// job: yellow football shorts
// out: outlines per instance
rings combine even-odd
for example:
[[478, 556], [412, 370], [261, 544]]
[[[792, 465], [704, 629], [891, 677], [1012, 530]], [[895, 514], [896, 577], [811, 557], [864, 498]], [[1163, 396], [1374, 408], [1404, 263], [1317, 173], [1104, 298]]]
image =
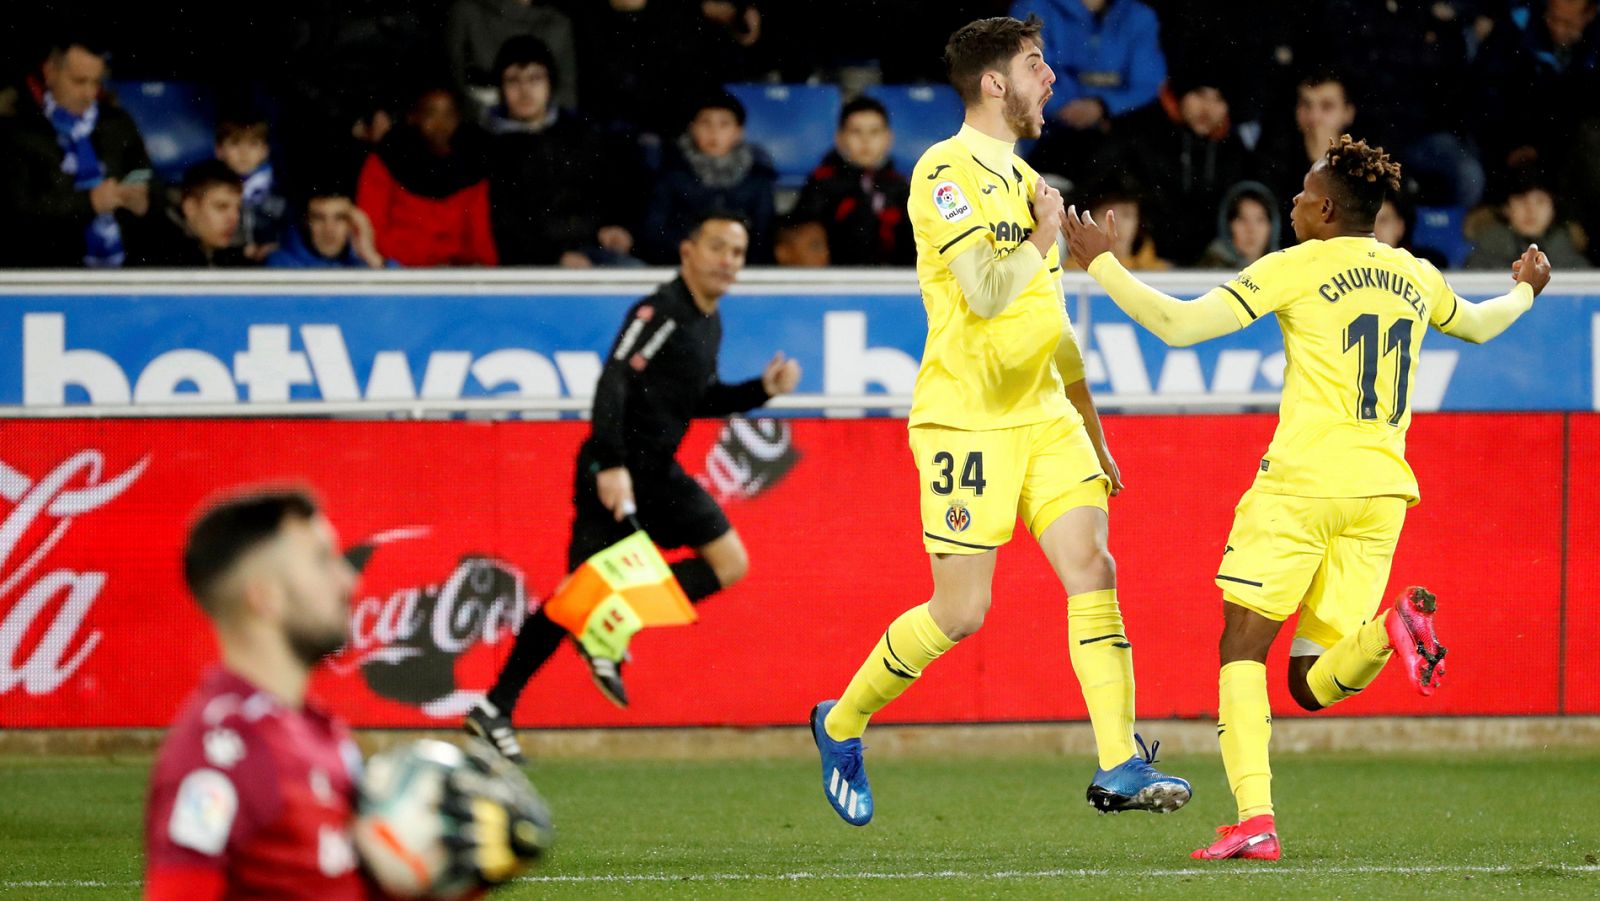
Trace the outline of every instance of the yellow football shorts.
[[1110, 481], [1103, 473], [1091, 441], [1081, 423], [1060, 419], [1007, 429], [969, 431], [930, 426], [911, 427], [910, 442], [921, 480], [921, 512], [925, 547], [929, 553], [976, 554], [990, 551], [1010, 540], [1018, 514], [1035, 537], [1067, 510], [1086, 505], [1106, 510]]
[[1252, 488], [1240, 499], [1216, 580], [1228, 600], [1279, 622], [1300, 610], [1295, 636], [1327, 649], [1371, 618], [1380, 606], [1407, 508], [1407, 499], [1391, 496], [1356, 498], [1314, 498], [1265, 493]]

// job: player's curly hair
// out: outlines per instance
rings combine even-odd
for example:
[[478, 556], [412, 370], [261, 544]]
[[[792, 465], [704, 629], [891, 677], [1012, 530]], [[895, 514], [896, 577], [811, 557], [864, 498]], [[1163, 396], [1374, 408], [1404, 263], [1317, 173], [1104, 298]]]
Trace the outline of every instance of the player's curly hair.
[[1356, 141], [1348, 134], [1342, 134], [1336, 139], [1330, 139], [1330, 145], [1324, 157], [1331, 180], [1343, 196], [1337, 198], [1348, 210], [1352, 219], [1366, 224], [1375, 220], [1387, 193], [1398, 194], [1401, 188], [1401, 166], [1380, 147], [1371, 146], [1364, 140]]

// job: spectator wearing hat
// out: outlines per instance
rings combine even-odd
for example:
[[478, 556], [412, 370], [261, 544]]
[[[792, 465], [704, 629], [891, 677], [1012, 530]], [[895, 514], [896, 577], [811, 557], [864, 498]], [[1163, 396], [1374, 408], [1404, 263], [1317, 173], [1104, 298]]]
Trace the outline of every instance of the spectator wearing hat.
[[646, 260], [664, 266], [676, 261], [678, 241], [706, 211], [719, 209], [742, 213], [750, 223], [750, 261], [763, 263], [771, 260], [770, 232], [774, 214], [774, 189], [777, 174], [765, 149], [745, 141], [744, 128], [746, 113], [742, 103], [729, 93], [715, 93], [700, 102], [684, 133], [672, 145], [657, 182], [643, 228]]
[[1217, 218], [1217, 235], [1196, 264], [1198, 268], [1241, 270], [1267, 254], [1279, 249], [1280, 224], [1277, 203], [1269, 188], [1257, 181], [1246, 181], [1233, 186], [1224, 197]]
[[633, 226], [642, 207], [642, 178], [630, 155], [579, 115], [554, 103], [560, 76], [549, 47], [536, 36], [514, 36], [502, 46], [495, 65], [500, 75], [499, 103], [489, 112], [491, 224], [502, 265], [547, 265], [588, 266], [597, 263], [633, 261]]

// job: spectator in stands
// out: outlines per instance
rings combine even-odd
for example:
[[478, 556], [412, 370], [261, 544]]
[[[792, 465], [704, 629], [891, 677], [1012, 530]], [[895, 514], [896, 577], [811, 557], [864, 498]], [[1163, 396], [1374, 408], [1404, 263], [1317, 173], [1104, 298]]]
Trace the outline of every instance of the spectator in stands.
[[[579, 75], [573, 25], [567, 15], [550, 3], [539, 0], [456, 0], [450, 9], [446, 31], [446, 46], [452, 73], [458, 89], [488, 107], [500, 89], [501, 74], [496, 65], [498, 53], [507, 40], [517, 36], [530, 35], [539, 38], [550, 50], [552, 80], [556, 107], [577, 108]], [[608, 58], [624, 55], [634, 49], [622, 44], [609, 49]]]
[[403, 123], [393, 127], [366, 161], [358, 183], [356, 203], [372, 220], [379, 252], [405, 266], [495, 265], [499, 262], [490, 227], [487, 140], [475, 126], [462, 123], [458, 99], [445, 88], [429, 88], [418, 94]]
[[831, 256], [828, 232], [821, 221], [792, 213], [779, 218], [774, 228], [774, 258], [777, 265], [787, 267], [807, 267], [818, 268], [830, 265]]
[[[1158, 271], [1172, 268], [1173, 264], [1159, 253], [1141, 214], [1143, 206], [1137, 186], [1124, 179], [1117, 179], [1110, 185], [1100, 189], [1083, 208], [1092, 212], [1098, 220], [1103, 222], [1107, 211], [1113, 213], [1118, 229], [1118, 234], [1112, 249], [1115, 257], [1126, 268], [1133, 271]], [[1076, 263], [1068, 258], [1063, 264], [1076, 268]]]
[[229, 268], [245, 266], [251, 262], [235, 242], [241, 219], [242, 181], [230, 166], [222, 161], [213, 159], [193, 165], [183, 174], [177, 207], [168, 207], [162, 216], [155, 217], [130, 246], [128, 265], [164, 268]]
[[1250, 155], [1231, 127], [1228, 102], [1217, 81], [1200, 71], [1176, 74], [1160, 93], [1160, 102], [1128, 117], [1119, 127], [1113, 153], [1125, 164], [1132, 178], [1143, 186], [1152, 237], [1165, 257], [1185, 266], [1196, 261], [1216, 233], [1216, 212], [1229, 188], [1241, 181], [1253, 167]]
[[370, 218], [352, 201], [349, 190], [329, 187], [314, 187], [306, 194], [303, 217], [300, 222], [285, 229], [280, 247], [265, 259], [267, 267], [299, 269], [348, 268], [383, 268], [398, 266], [393, 260], [387, 260], [377, 250]]
[[1279, 203], [1280, 241], [1292, 238], [1284, 212], [1294, 196], [1300, 193], [1304, 177], [1313, 163], [1323, 157], [1331, 142], [1341, 134], [1349, 132], [1356, 115], [1356, 107], [1341, 76], [1324, 69], [1314, 71], [1301, 79], [1297, 87], [1293, 130], [1269, 127], [1257, 152], [1261, 180], [1268, 185]]
[[1571, 226], [1558, 218], [1555, 200], [1546, 181], [1530, 166], [1512, 173], [1506, 200], [1499, 212], [1500, 216], [1473, 230], [1469, 236], [1475, 245], [1465, 264], [1465, 269], [1504, 269], [1505, 261], [1524, 251], [1529, 244], [1536, 244], [1549, 259], [1553, 268], [1574, 269], [1591, 268], [1581, 249]]
[[0, 157], [5, 167], [0, 188], [0, 263], [17, 266], [66, 267], [123, 265], [126, 255], [124, 235], [149, 214], [151, 163], [132, 117], [100, 96], [107, 65], [101, 53], [81, 41], [64, 40], [51, 49], [40, 70], [30, 74], [16, 97], [15, 113], [0, 122]]
[[576, 9], [579, 43], [578, 58], [583, 87], [578, 108], [606, 126], [627, 127], [669, 142], [693, 113], [692, 104], [729, 82], [741, 80], [745, 73], [745, 51], [727, 29], [671, 0], [591, 0]]
[[804, 215], [826, 224], [832, 260], [836, 265], [912, 265], [915, 261], [915, 248], [906, 209], [909, 187], [908, 178], [896, 169], [891, 158], [893, 135], [884, 105], [864, 95], [843, 106], [834, 146], [808, 178], [795, 208]]
[[1043, 19], [1044, 56], [1057, 75], [1052, 98], [1045, 106], [1047, 129], [1029, 159], [1035, 168], [1079, 182], [1096, 170], [1112, 120], [1152, 103], [1166, 74], [1166, 60], [1160, 44], [1159, 25], [1155, 12], [1137, 0], [1016, 0], [1011, 15], [1024, 20], [1031, 12]]
[[1242, 270], [1266, 254], [1279, 249], [1280, 224], [1278, 220], [1277, 204], [1267, 186], [1255, 181], [1244, 181], [1234, 186], [1225, 197], [1218, 213], [1217, 236], [1196, 264], [1198, 268], [1210, 268]]
[[1465, 120], [1469, 95], [1462, 89], [1468, 77], [1467, 29], [1479, 0], [1430, 0], [1426, 2], [1374, 2], [1370, 0], [1321, 0], [1305, 34], [1314, 36], [1303, 49], [1307, 57], [1355, 80], [1355, 93], [1363, 98], [1362, 132], [1370, 143], [1383, 146], [1401, 163], [1408, 179], [1414, 183], [1419, 203], [1426, 205], [1472, 207], [1483, 197], [1485, 173], [1469, 140]]
[[774, 213], [774, 188], [777, 174], [765, 150], [744, 140], [745, 108], [732, 94], [717, 93], [700, 102], [685, 132], [677, 139], [658, 179], [643, 229], [648, 261], [665, 266], [676, 260], [678, 237], [689, 232], [698, 216], [713, 208], [743, 213], [750, 223], [750, 260], [757, 263], [771, 261], [770, 230]]
[[1379, 242], [1394, 248], [1405, 248], [1408, 230], [1407, 221], [1394, 199], [1386, 197], [1375, 219], [1374, 226], [1374, 236]]
[[247, 258], [254, 261], [264, 260], [278, 246], [285, 224], [288, 203], [277, 191], [268, 140], [269, 128], [266, 118], [255, 113], [241, 114], [236, 113], [219, 119], [216, 133], [215, 154], [241, 178], [243, 190], [240, 227], [235, 239]]
[[550, 49], [538, 38], [526, 35], [510, 38], [502, 48], [495, 65], [500, 74], [500, 103], [490, 111], [488, 122], [491, 133], [490, 172], [491, 222], [501, 264], [586, 266], [598, 263], [630, 261], [635, 238], [630, 227], [641, 205], [636, 199], [642, 191], [637, 167], [609, 139], [576, 114], [552, 103], [559, 76]]

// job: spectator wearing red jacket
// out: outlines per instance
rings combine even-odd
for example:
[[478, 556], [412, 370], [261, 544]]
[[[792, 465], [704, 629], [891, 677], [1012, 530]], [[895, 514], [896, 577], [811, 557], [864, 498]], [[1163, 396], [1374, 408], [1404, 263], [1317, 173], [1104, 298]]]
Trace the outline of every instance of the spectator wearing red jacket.
[[405, 266], [493, 266], [499, 263], [490, 225], [486, 140], [476, 128], [463, 124], [458, 101], [450, 90], [432, 87], [418, 96], [402, 125], [392, 130], [365, 162], [358, 182], [357, 203], [373, 223], [378, 252]]

